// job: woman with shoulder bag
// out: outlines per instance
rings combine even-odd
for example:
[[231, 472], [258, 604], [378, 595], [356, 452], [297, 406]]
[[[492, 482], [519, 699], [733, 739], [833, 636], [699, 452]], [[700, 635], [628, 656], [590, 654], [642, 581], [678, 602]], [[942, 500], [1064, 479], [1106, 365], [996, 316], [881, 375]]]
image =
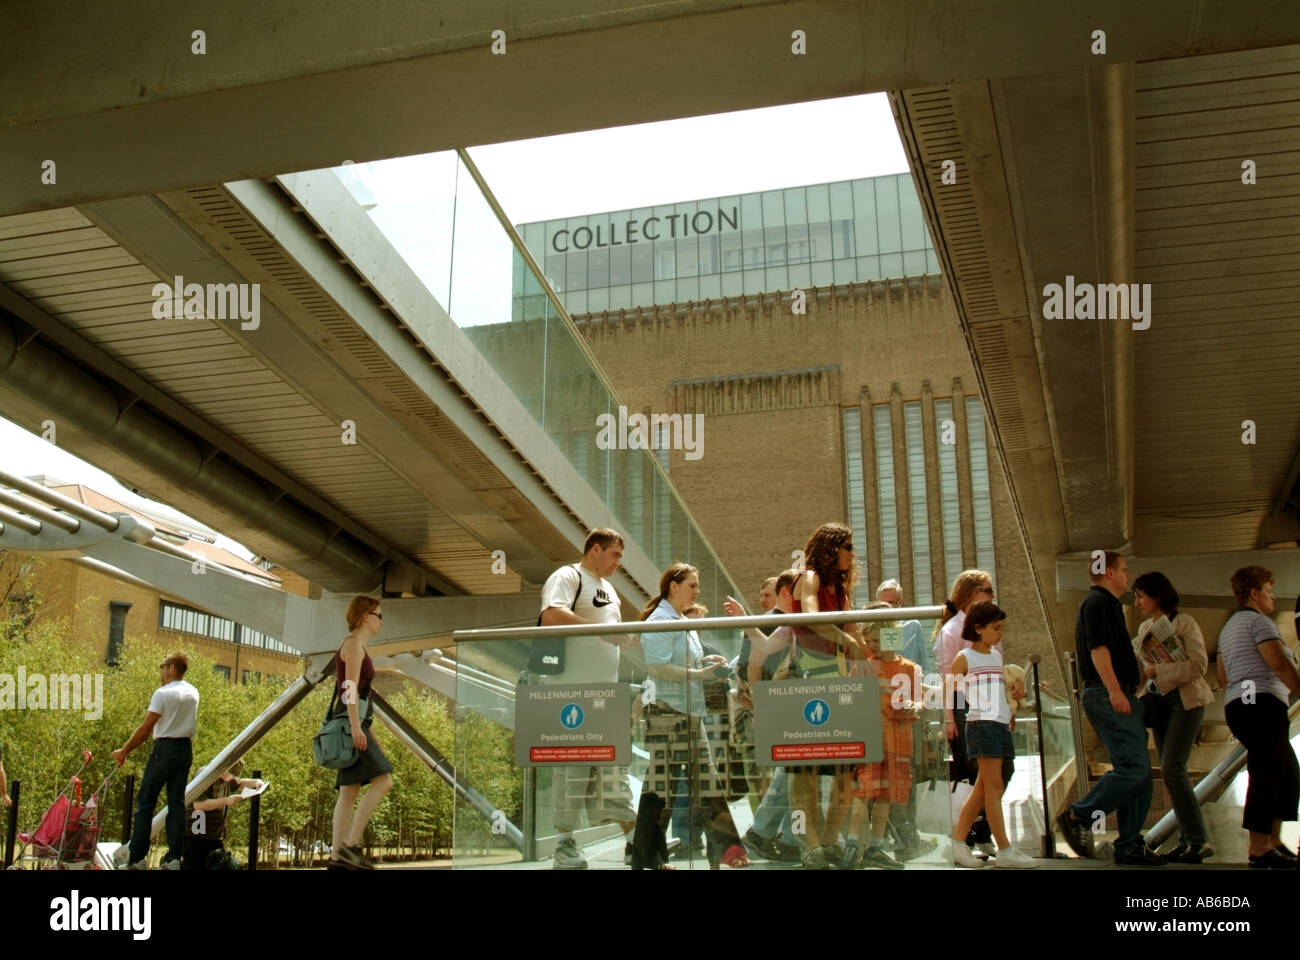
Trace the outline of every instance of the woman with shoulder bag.
[[[1152, 730], [1164, 780], [1181, 833], [1180, 846], [1164, 856], [1173, 863], [1199, 863], [1213, 855], [1201, 810], [1186, 767], [1208, 704], [1214, 701], [1213, 693], [1205, 679], [1208, 657], [1202, 633], [1194, 618], [1178, 611], [1179, 595], [1167, 577], [1158, 571], [1140, 575], [1133, 583], [1135, 606], [1145, 618], [1132, 642], [1145, 682], [1138, 695], [1148, 725]], [[1173, 638], [1162, 643], [1152, 628], [1173, 631]]]
[[[352, 765], [338, 771], [335, 786], [339, 793], [334, 813], [330, 869], [373, 869], [375, 863], [363, 855], [360, 845], [366, 826], [379, 804], [392, 787], [392, 767], [370, 729], [372, 719], [369, 701], [374, 670], [372, 659], [365, 651], [366, 644], [381, 630], [383, 617], [379, 600], [366, 596], [356, 596], [349, 605], [345, 615], [350, 631], [336, 656], [335, 693], [339, 701], [333, 716], [347, 715], [358, 757]], [[360, 788], [367, 784], [369, 788], [357, 803]]]

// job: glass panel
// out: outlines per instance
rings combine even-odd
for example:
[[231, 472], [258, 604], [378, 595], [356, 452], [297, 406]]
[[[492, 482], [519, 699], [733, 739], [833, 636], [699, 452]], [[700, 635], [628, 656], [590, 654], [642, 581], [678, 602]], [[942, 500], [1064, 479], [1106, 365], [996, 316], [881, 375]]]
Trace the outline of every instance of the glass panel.
[[899, 570], [898, 521], [894, 481], [891, 411], [888, 404], [873, 406], [879, 509], [879, 526], [882, 544], [882, 562], [881, 579], [898, 578]]
[[[815, 806], [838, 821], [866, 847], [871, 834], [870, 805], [852, 795], [858, 759], [824, 761], [834, 776], [821, 778], [809, 768], [774, 766], [755, 749], [753, 716], [779, 701], [766, 690], [818, 679], [793, 677], [757, 691], [755, 712], [734, 713], [734, 697], [752, 693], [747, 677], [736, 677], [737, 636], [724, 628], [688, 630], [689, 622], [670, 612], [622, 652], [618, 666], [602, 663], [599, 696], [558, 676], [529, 672], [533, 647], [556, 640], [457, 638], [454, 765], [462, 788], [455, 795], [453, 863], [458, 869], [526, 862], [548, 868], [558, 856], [582, 861], [593, 870], [624, 870], [625, 835], [645, 797], [654, 795], [663, 816], [640, 827], [684, 852], [673, 863], [679, 869], [702, 869], [749, 833], [775, 846], [779, 838], [799, 857], [788, 814]], [[890, 855], [910, 869], [950, 868], [944, 848], [951, 831], [951, 804], [941, 702], [910, 687], [914, 673], [887, 652], [878, 668], [892, 682], [864, 693], [872, 727], [861, 735], [869, 757], [884, 756], [878, 786], [915, 797], [915, 804], [899, 804], [890, 821], [898, 843]], [[700, 602], [715, 616], [719, 592], [713, 565], [700, 563]], [[608, 736], [614, 756], [586, 756], [583, 765], [572, 765], [565, 752], [584, 748], [592, 735]], [[917, 719], [899, 719], [892, 696], [896, 674], [908, 679], [906, 701], [917, 701]], [[722, 673], [682, 681], [681, 670], [702, 670], [709, 655], [727, 660]], [[582, 657], [581, 638], [558, 638], [567, 664]], [[840, 839], [822, 834], [827, 816], [805, 817], [803, 827], [816, 830], [818, 846]], [[754, 870], [790, 868], [750, 851]], [[859, 661], [845, 661], [846, 683], [863, 675]], [[868, 637], [890, 622], [877, 619], [862, 625]], [[934, 629], [931, 619], [916, 623], [926, 637]], [[573, 841], [557, 852], [561, 831]], [[815, 669], [817, 664], [801, 656], [799, 666]], [[611, 706], [627, 714], [602, 715]], [[846, 705], [836, 697], [831, 712]], [[626, 748], [628, 763], [617, 757]]]
[[874, 256], [857, 258], [858, 280], [862, 282], [882, 279], [882, 275], [880, 269], [879, 257]]
[[904, 275], [903, 268], [902, 255], [897, 253], [891, 254], [884, 254], [879, 257], [882, 278], [900, 278]]
[[932, 603], [932, 592], [926, 480], [921, 403], [917, 402], [904, 403], [904, 418], [908, 467], [908, 481], [911, 518], [911, 533], [913, 553], [914, 594], [917, 604], [926, 605]]
[[875, 191], [871, 180], [857, 180], [852, 183], [853, 200], [855, 216], [854, 224], [856, 251], [857, 255], [875, 254], [878, 250], [877, 243]]
[[685, 239], [679, 239], [675, 244], [676, 266], [676, 274], [677, 278], [698, 276], [699, 270], [699, 256], [698, 252], [699, 242], [697, 238], [693, 237]]
[[871, 586], [873, 582], [867, 563], [867, 539], [861, 433], [861, 412], [858, 407], [843, 409], [843, 418], [847, 499], [849, 524], [853, 532], [863, 582]]
[[944, 583], [952, 583], [957, 575], [963, 568], [960, 516], [959, 509], [955, 422], [953, 418], [953, 403], [951, 399], [935, 400], [935, 412], [938, 447], [939, 480], [943, 521], [944, 567], [940, 581]]
[[923, 249], [929, 246], [923, 211], [914, 184], [909, 176], [901, 175], [897, 177], [897, 191], [899, 202], [901, 241], [903, 249]]
[[787, 226], [808, 223], [806, 188], [800, 187], [784, 190], [784, 203], [785, 221]]
[[925, 251], [921, 250], [915, 251], [908, 251], [903, 254], [903, 267], [904, 275], [910, 277], [924, 276], [927, 268]]
[[632, 246], [624, 244], [615, 247], [609, 251], [609, 281], [612, 286], [630, 283], [632, 278], [631, 268]]
[[827, 262], [832, 259], [833, 247], [831, 236], [831, 226], [829, 222], [817, 222], [809, 225], [810, 258], [816, 262]]
[[610, 281], [610, 257], [608, 249], [592, 249], [588, 255], [588, 262], [587, 277], [585, 286], [589, 288], [608, 286]]
[[902, 250], [898, 202], [898, 179], [893, 177], [875, 178], [877, 221], [877, 228], [879, 240], [879, 252], [884, 253], [894, 253]]
[[700, 237], [698, 247], [698, 271], [701, 276], [720, 273], [720, 238], [715, 234]]
[[984, 419], [981, 402], [978, 397], [966, 397], [965, 401], [967, 414], [966, 421], [970, 452], [970, 463], [972, 487], [972, 505], [975, 531], [977, 566], [993, 575], [996, 583], [993, 530]]

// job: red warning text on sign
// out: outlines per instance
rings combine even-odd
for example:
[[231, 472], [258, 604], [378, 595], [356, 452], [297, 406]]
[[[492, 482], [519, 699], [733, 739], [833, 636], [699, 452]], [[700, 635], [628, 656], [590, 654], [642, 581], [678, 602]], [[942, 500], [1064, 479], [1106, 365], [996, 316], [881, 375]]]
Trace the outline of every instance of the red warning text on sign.
[[772, 750], [772, 760], [779, 761], [854, 759], [865, 757], [865, 742], [819, 743], [788, 745], [773, 745]]
[[615, 760], [615, 748], [611, 746], [558, 746], [554, 747], [530, 747], [530, 760], [536, 763], [555, 762], [559, 763], [606, 762]]

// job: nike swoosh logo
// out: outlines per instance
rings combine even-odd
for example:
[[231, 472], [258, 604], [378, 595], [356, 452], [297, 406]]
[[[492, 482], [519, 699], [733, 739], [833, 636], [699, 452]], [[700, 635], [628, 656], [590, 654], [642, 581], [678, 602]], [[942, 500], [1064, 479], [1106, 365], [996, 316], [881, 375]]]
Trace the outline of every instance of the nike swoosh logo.
[[608, 599], [603, 602], [602, 603], [599, 597], [598, 597], [593, 599], [593, 606], [597, 607], [601, 607], [609, 605], [614, 601]]

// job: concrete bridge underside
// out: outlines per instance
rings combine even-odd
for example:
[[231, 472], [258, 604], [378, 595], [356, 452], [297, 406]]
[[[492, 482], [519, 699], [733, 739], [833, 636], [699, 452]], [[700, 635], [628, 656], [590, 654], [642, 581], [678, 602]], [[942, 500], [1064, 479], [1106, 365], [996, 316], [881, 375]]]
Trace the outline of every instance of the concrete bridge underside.
[[[1057, 4], [1022, 0], [977, 4], [928, 0], [644, 3], [564, 0], [535, 8], [326, 0], [303, 11], [244, 0], [194, 17], [178, 7], [142, 2], [89, 10], [67, 1], [9, 4], [0, 36], [0, 215], [39, 212], [68, 232], [94, 228], [160, 277], [172, 268], [137, 238], [174, 229], [178, 217], [201, 239], [206, 190], [224, 204], [220, 183], [319, 167], [577, 130], [888, 90], [977, 368], [992, 430], [1058, 642], [1069, 640], [1071, 584], [1056, 584], [1059, 558], [1108, 547], [1213, 564], [1212, 554], [1295, 541], [1300, 343], [1294, 294], [1300, 274], [1300, 15], [1291, 1]], [[1134, 330], [1129, 320], [1043, 320], [1043, 287], [1069, 277], [1088, 283], [1151, 284], [1149, 329]], [[61, 275], [72, 286], [99, 269], [70, 235], [45, 274], [2, 277], [17, 340], [87, 359], [23, 286]], [[331, 567], [429, 566], [392, 538], [374, 537], [328, 496], [318, 506], [329, 542], [350, 535]], [[520, 543], [525, 575], [545, 567], [564, 540], [553, 516], [547, 549]], [[195, 443], [203, 459], [248, 439], [232, 436]], [[361, 400], [392, 427], [392, 410], [372, 393]], [[144, 393], [128, 390], [119, 398], [125, 415]], [[492, 31], [505, 31], [506, 53], [492, 54]], [[805, 32], [807, 54], [791, 52], [793, 31]], [[489, 528], [503, 517], [498, 503], [480, 514]], [[206, 54], [192, 53], [194, 29], [205, 30]], [[55, 182], [41, 182], [46, 160], [58, 164]], [[1256, 183], [1241, 182], [1245, 160], [1255, 163]], [[1295, 563], [1293, 550], [1275, 552], [1282, 570]], [[1244, 420], [1255, 424], [1254, 443], [1242, 443]], [[952, 160], [956, 183], [943, 183], [944, 160]], [[431, 488], [446, 462], [423, 473]]]

